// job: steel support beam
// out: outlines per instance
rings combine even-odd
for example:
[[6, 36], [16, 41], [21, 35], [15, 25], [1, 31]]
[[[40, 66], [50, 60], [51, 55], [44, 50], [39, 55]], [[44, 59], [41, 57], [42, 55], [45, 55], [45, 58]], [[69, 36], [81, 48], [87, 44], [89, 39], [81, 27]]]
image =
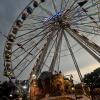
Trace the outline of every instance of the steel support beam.
[[54, 70], [54, 69], [58, 55], [59, 50], [62, 42], [62, 38], [63, 36], [62, 31], [59, 36], [59, 38], [55, 51], [51, 64], [49, 70], [49, 72], [53, 72]]
[[82, 82], [82, 76], [78, 65], [75, 57], [71, 47], [69, 41], [65, 32], [63, 31], [64, 36], [69, 50], [73, 61], [78, 74], [81, 82]]
[[51, 33], [47, 39], [47, 42], [44, 47], [42, 51], [38, 60], [38, 63], [37, 61], [35, 67], [34, 65], [34, 69], [32, 73], [33, 74], [35, 74], [37, 78], [39, 76], [42, 69], [44, 60], [48, 50], [48, 48], [50, 44], [52, 38], [52, 34]]

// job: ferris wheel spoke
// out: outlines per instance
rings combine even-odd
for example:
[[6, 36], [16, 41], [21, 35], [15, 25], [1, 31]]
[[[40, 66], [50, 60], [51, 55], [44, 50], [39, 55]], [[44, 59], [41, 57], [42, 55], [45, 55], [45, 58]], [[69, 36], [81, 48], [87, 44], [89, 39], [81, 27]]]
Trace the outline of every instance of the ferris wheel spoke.
[[29, 54], [29, 53], [33, 52], [31, 51], [35, 49], [33, 48], [36, 48], [38, 44], [42, 42], [47, 36], [45, 36], [41, 38], [38, 43], [37, 42], [34, 46], [24, 58], [17, 64], [13, 70], [14, 71], [21, 63]]
[[47, 18], [45, 16], [41, 15], [42, 16], [38, 15], [32, 15], [27, 18], [34, 20], [32, 19], [36, 18], [38, 21], [38, 17], [39, 19], [44, 18], [42, 19]]
[[95, 25], [100, 26], [98, 25], [99, 21], [95, 21], [94, 19], [91, 19], [93, 17], [86, 16], [84, 17], [83, 17], [79, 19], [73, 19], [72, 23], [74, 23], [82, 21], [83, 22], [84, 20], [85, 22], [87, 18], [88, 20], [89, 18]]
[[[19, 38], [25, 35], [28, 35], [38, 30], [43, 29], [41, 30], [45, 29], [45, 30], [49, 28], [50, 26], [51, 25], [44, 26], [43, 24], [43, 26], [35, 28], [36, 29], [33, 29], [30, 31], [18, 36], [15, 38]], [[23, 31], [25, 31], [24, 29]]]
[[39, 8], [43, 10], [47, 15], [52, 16], [53, 15], [52, 12], [43, 7], [44, 6], [39, 5]]
[[[35, 71], [38, 72], [37, 75], [42, 69], [43, 65], [45, 65], [45, 61], [43, 61], [41, 66], [42, 67], [37, 69], [37, 66], [36, 66], [32, 69], [36, 69], [32, 71], [34, 72], [30, 72], [32, 73], [36, 73], [34, 71]], [[52, 49], [53, 45], [54, 45], [55, 41], [54, 42], [51, 47], [51, 48], [48, 52], [47, 57], [48, 59], [49, 54]], [[52, 39], [55, 38], [56, 34], [56, 32], [53, 37], [53, 38], [50, 39], [54, 40]], [[50, 41], [52, 42], [54, 41]], [[38, 57], [38, 59], [39, 59], [39, 58]]]
[[77, 27], [78, 25], [78, 27], [83, 26], [81, 27], [86, 27], [91, 28], [100, 29], [100, 27], [92, 25], [80, 23], [75, 23], [77, 24], [73, 24]]
[[73, 19], [72, 23], [71, 21], [72, 24], [77, 23], [84, 20], [88, 19], [87, 15], [86, 17], [85, 17], [78, 19]]
[[97, 6], [95, 5], [100, 4], [100, 1], [99, 0], [94, 3], [84, 8], [87, 10], [91, 8]]
[[[73, 19], [76, 18], [82, 18], [87, 17], [86, 13], [85, 15], [78, 15], [73, 17]], [[87, 15], [89, 16], [93, 16], [91, 17], [98, 15], [96, 11], [95, 13], [89, 14]]]
[[20, 66], [20, 67], [16, 69], [16, 71], [20, 71], [24, 65], [28, 63], [29, 61], [30, 60], [27, 60], [23, 61], [23, 62]]
[[[35, 45], [31, 46], [33, 47], [27, 48], [27, 51], [23, 46], [22, 50], [25, 51], [14, 59], [13, 60], [17, 59], [18, 58], [24, 54], [25, 53], [32, 48], [37, 44], [38, 45], [36, 42]], [[22, 47], [18, 48], [17, 49], [16, 51], [21, 48]], [[46, 33], [52, 32], [50, 31]], [[28, 54], [33, 55], [31, 53]], [[36, 48], [38, 49], [37, 46]], [[14, 50], [13, 53], [15, 52]], [[44, 36], [46, 36], [45, 34]], [[40, 40], [40, 42], [41, 42], [41, 41]]]
[[[73, 9], [75, 4], [77, 4], [77, 1], [79, 0], [74, 0], [72, 4], [70, 5], [69, 9]], [[76, 7], [77, 7], [77, 6], [76, 5]]]
[[28, 34], [32, 34], [31, 33], [43, 28], [45, 27], [43, 26], [41, 26], [41, 27], [33, 29], [33, 30], [25, 33], [21, 35], [16, 37], [17, 38], [21, 37]]
[[56, 33], [55, 29], [53, 33], [52, 31], [53, 34], [51, 34], [48, 36], [46, 44], [37, 62], [36, 61], [35, 70], [33, 70], [37, 77], [39, 76], [37, 75], [39, 75], [41, 71], [43, 66], [42, 67], [43, 63], [44, 59], [45, 61], [45, 57], [47, 53], [49, 46], [52, 41], [53, 37], [54, 39], [56, 35]]
[[98, 18], [100, 22], [100, 4], [97, 4], [98, 14]]
[[[68, 4], [70, 0], [65, 1], [67, 0], [61, 0], [65, 2], [65, 5], [64, 10], [67, 9]], [[61, 6], [62, 8], [62, 5]]]
[[[19, 32], [23, 32], [28, 31], [26, 32], [32, 31], [33, 31], [33, 26], [34, 28], [34, 29], [38, 27], [34, 25], [31, 26], [30, 25], [25, 27], [23, 27], [23, 28], [19, 30]], [[29, 26], [31, 27], [29, 29]], [[32, 32], [29, 33], [31, 34]]]
[[[28, 38], [22, 41], [19, 42], [22, 43], [24, 42], [26, 43], [25, 41], [27, 41], [27, 42], [33, 39], [39, 37], [45, 34], [44, 34], [47, 33], [47, 32], [43, 33], [44, 31], [46, 31], [49, 27], [46, 28], [41, 31], [37, 34], [34, 36], [30, 38]], [[48, 32], [49, 32], [49, 31]]]
[[31, 25], [30, 26], [35, 24], [39, 24], [42, 23], [43, 25], [43, 21], [39, 21], [35, 22], [33, 24], [33, 22], [30, 24], [25, 24], [23, 25], [28, 26]]
[[[90, 25], [91, 24], [92, 26], [93, 22], [94, 21], [88, 21], [88, 22], [76, 23], [75, 22], [76, 26], [78, 24], [83, 25], [81, 24], [86, 25]], [[96, 22], [99, 23], [99, 21]]]
[[42, 17], [33, 16], [29, 18], [29, 20], [34, 21], [43, 22], [43, 20], [47, 17], [42, 18], [44, 17]]
[[[77, 43], [71, 46], [72, 49], [78, 45]], [[67, 48], [63, 50], [61, 50], [61, 52], [69, 51], [68, 50], [68, 48]], [[60, 50], [59, 52], [57, 53], [60, 53]], [[55, 52], [50, 52], [53, 53]], [[52, 57], [51, 55], [50, 57]]]
[[[17, 51], [18, 49], [23, 48], [24, 45], [25, 45], [31, 41], [36, 38], [39, 37], [39, 34], [45, 31], [45, 29], [40, 32], [33, 37], [23, 41], [16, 44], [19, 46], [17, 49], [14, 50], [14, 51], [12, 51], [13, 54], [15, 51]], [[45, 35], [51, 31], [48, 31], [42, 34], [42, 35]], [[25, 42], [25, 43], [22, 44], [22, 42]], [[20, 44], [18, 45], [18, 44]], [[25, 41], [26, 41], [26, 42]], [[20, 45], [20, 46], [19, 45]]]
[[92, 55], [99, 63], [100, 61], [100, 53], [99, 55], [100, 51], [99, 52], [100, 49], [97, 48], [100, 48], [98, 45], [91, 41], [91, 43], [89, 39], [90, 38], [88, 38], [84, 36], [82, 36], [77, 33], [76, 34], [72, 31], [71, 30], [67, 30], [72, 37], [86, 50], [90, 55], [91, 53], [91, 57]]
[[79, 67], [74, 54], [72, 50], [67, 36], [65, 32], [67, 30], [64, 30], [63, 33], [64, 36], [68, 47], [73, 61], [78, 74], [81, 82], [82, 82], [82, 75], [80, 71]]
[[[50, 50], [49, 51], [47, 55], [47, 57], [45, 61], [46, 63], [47, 58], [51, 56], [50, 55], [52, 49], [56, 43], [56, 39], [55, 39], [52, 45]], [[57, 38], [57, 37], [56, 36], [56, 38]]]
[[[84, 48], [80, 47], [80, 48], [73, 52], [73, 53], [77, 53]], [[62, 55], [59, 57], [65, 57], [71, 55], [70, 52], [69, 54]]]
[[84, 30], [80, 29], [82, 30], [78, 29], [78, 31], [84, 32], [86, 34], [91, 34], [100, 36], [100, 34], [88, 31]]
[[34, 58], [35, 60], [38, 55], [39, 55], [40, 51], [31, 59], [33, 60], [29, 61], [29, 63], [25, 66], [24, 67], [16, 77], [18, 78], [24, 71], [28, 66], [29, 68], [29, 65], [33, 62]]
[[16, 43], [16, 45], [23, 43], [27, 41], [31, 42], [29, 41], [35, 38], [40, 37], [44, 35], [44, 33], [42, 34], [37, 35], [39, 36], [35, 36], [31, 38], [28, 38], [20, 42]]
[[23, 31], [21, 32], [26, 31], [33, 31], [33, 28], [24, 27], [24, 28], [19, 30], [20, 32]]
[[[78, 6], [74, 7], [72, 10], [71, 9], [69, 14], [72, 13], [73, 17], [72, 17], [73, 19], [76, 15], [76, 17], [81, 16], [82, 16], [87, 15], [85, 14], [84, 13], [81, 8], [77, 5]], [[84, 15], [83, 15], [83, 14], [84, 14]]]
[[[43, 24], [43, 21], [38, 21], [39, 22], [31, 23], [31, 24], [25, 24], [23, 25], [24, 27], [23, 27], [23, 30], [21, 29], [19, 31], [23, 31], [28, 29], [29, 30], [30, 29], [31, 31], [32, 29], [30, 29], [31, 26], [32, 28], [35, 27], [35, 25], [37, 25], [37, 24]], [[26, 28], [27, 28], [27, 29]], [[29, 29], [28, 29], [29, 28]]]
[[58, 57], [58, 52], [60, 48], [60, 45], [62, 40], [63, 34], [62, 35], [62, 30], [60, 30], [58, 39], [57, 44], [55, 49], [55, 53], [54, 53], [52, 61], [50, 65], [49, 72], [53, 72], [54, 70], [55, 65], [57, 57]]
[[67, 0], [64, 10], [65, 8], [67, 11], [65, 11], [66, 14], [69, 9], [70, 12], [73, 10], [74, 6], [78, 0], [73, 1], [71, 5], [69, 6], [71, 7], [68, 7], [68, 3], [71, 3], [70, 0]]
[[[69, 16], [70, 14], [73, 19], [73, 15], [74, 17], [77, 13], [79, 8], [78, 7], [80, 6], [77, 5], [71, 9], [66, 9], [66, 12], [65, 10], [64, 15]], [[75, 12], [75, 10], [76, 10], [76, 11]], [[81, 10], [80, 11], [81, 13]], [[70, 19], [71, 21], [71, 18]]]
[[[32, 57], [33, 54], [29, 52], [28, 51], [33, 48], [34, 45], [32, 46], [31, 47], [26, 49], [25, 48], [21, 49], [25, 52], [23, 52], [15, 58], [11, 60], [13, 61], [17, 59], [21, 56], [25, 54], [26, 52], [30, 54], [28, 55], [31, 55]], [[36, 49], [37, 51], [40, 50], [37, 46]], [[35, 51], [34, 50], [34, 52], [35, 52]]]
[[43, 21], [44, 18], [36, 17], [38, 16], [31, 16], [33, 17], [29, 18], [29, 20], [36, 21]]
[[92, 21], [98, 26], [99, 26], [97, 22], [96, 21], [93, 16], [98, 15], [98, 12], [94, 13], [96, 14], [91, 14], [91, 15], [86, 12], [85, 12], [88, 18]]
[[[100, 31], [100, 27], [98, 26], [87, 24], [80, 23], [76, 23], [76, 25], [74, 22], [74, 27], [77, 27], [81, 29], [83, 26], [83, 28], [87, 28], [92, 31], [93, 27], [98, 33]], [[94, 24], [94, 23], [93, 22], [93, 24]]]
[[58, 65], [57, 64], [58, 70], [59, 73], [60, 62], [61, 50], [61, 48], [63, 37], [62, 35], [60, 46], [59, 44], [59, 47], [57, 59], [57, 61], [56, 61]]
[[74, 6], [76, 7], [73, 7], [73, 9], [69, 9], [69, 8], [65, 10], [64, 15], [68, 15], [73, 13], [74, 10], [78, 8], [78, 6]]
[[93, 5], [94, 1], [94, 0], [91, 0]]
[[80, 23], [78, 24], [79, 23], [73, 25], [78, 29], [86, 30], [84, 29], [86, 28], [88, 30], [93, 31], [94, 28], [95, 32], [99, 33], [98, 32], [100, 31], [100, 27], [95, 25], [87, 24]]
[[[20, 43], [25, 42], [25, 41], [33, 39], [41, 36], [45, 34], [46, 33], [46, 32], [45, 31], [49, 29], [48, 28], [50, 27], [47, 27], [45, 28], [37, 34], [31, 38], [26, 39], [22, 41], [20, 41]], [[43, 32], [45, 32], [44, 34]], [[48, 31], [48, 32], [49, 32], [50, 31]]]
[[60, 11], [64, 10], [63, 9], [63, 6], [64, 0], [61, 0], [61, 4]]
[[[55, 39], [50, 49], [49, 49], [44, 61], [43, 62], [41, 66], [41, 68], [38, 73], [41, 73], [42, 68], [43, 70], [43, 64], [44, 66], [46, 62], [50, 55], [52, 49], [56, 42], [56, 39]], [[58, 32], [57, 31], [57, 33], [58, 33]], [[56, 35], [56, 34], [55, 33], [55, 35]], [[57, 38], [57, 37], [56, 36], [56, 38]], [[48, 68], [49, 70], [49, 67]]]
[[53, 7], [55, 11], [56, 13], [57, 11], [57, 7], [54, 0], [52, 0]]
[[38, 17], [38, 15], [33, 16], [35, 15], [32, 16], [28, 18], [28, 20], [37, 21], [44, 21], [42, 20], [46, 17]]
[[[83, 7], [82, 10], [80, 12], [84, 13], [83, 12], [86, 14], [84, 15], [85, 14], [76, 16], [74, 15], [73, 19], [76, 17], [83, 17], [82, 20], [88, 17], [88, 18], [89, 18], [93, 21], [94, 21], [95, 24], [96, 22], [93, 18], [93, 16], [97, 16], [98, 14], [97, 10], [95, 13], [90, 13], [92, 14], [89, 13], [88, 15], [88, 11], [84, 11], [85, 9], [83, 11]], [[78, 14], [77, 12], [76, 14]], [[85, 17], [86, 15], [87, 17]]]
[[[27, 52], [34, 47], [33, 46], [31, 46], [31, 47], [27, 49], [23, 48], [23, 51], [25, 52], [23, 52], [17, 56], [13, 59], [11, 60], [14, 61], [26, 53], [27, 53], [32, 56], [33, 55], [31, 52]], [[38, 47], [37, 49], [39, 50]], [[35, 52], [35, 51], [34, 50], [34, 52]]]
[[[51, 48], [49, 49], [46, 57], [43, 63], [45, 64], [45, 62], [46, 62], [51, 52], [52, 48], [54, 47], [54, 45], [56, 45], [57, 39], [58, 38], [58, 35], [60, 30], [58, 30], [57, 32], [55, 32], [55, 36], [54, 37], [55, 37], [53, 44], [52, 44]], [[56, 36], [56, 37], [55, 36]], [[43, 66], [42, 66], [43, 67]]]

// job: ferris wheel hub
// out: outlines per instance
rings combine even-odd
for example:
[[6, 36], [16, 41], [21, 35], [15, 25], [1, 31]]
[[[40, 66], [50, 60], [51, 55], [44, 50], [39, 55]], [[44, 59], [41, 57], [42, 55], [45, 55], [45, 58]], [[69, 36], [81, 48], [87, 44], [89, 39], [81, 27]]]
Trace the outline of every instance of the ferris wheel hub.
[[61, 10], [60, 12], [55, 12], [57, 13], [44, 19], [45, 22], [49, 21], [53, 21], [59, 18], [62, 14]]
[[64, 11], [58, 11], [60, 12], [56, 12], [56, 14], [52, 14], [54, 15], [48, 17], [44, 19], [44, 24], [45, 26], [50, 25], [51, 26], [50, 29], [57, 29], [58, 31], [59, 27], [61, 29], [67, 27], [67, 28], [71, 26], [70, 25], [68, 21], [67, 22], [67, 18], [66, 15]]

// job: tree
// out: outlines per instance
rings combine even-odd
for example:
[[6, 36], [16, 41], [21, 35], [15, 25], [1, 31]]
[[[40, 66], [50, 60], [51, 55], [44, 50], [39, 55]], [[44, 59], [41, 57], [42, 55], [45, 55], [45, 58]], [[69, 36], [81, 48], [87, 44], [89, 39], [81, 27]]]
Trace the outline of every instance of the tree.
[[85, 74], [83, 79], [84, 83], [86, 83], [88, 85], [97, 86], [97, 84], [100, 88], [100, 81], [97, 80], [100, 80], [100, 68], [98, 68], [96, 69], [92, 72], [87, 74]]

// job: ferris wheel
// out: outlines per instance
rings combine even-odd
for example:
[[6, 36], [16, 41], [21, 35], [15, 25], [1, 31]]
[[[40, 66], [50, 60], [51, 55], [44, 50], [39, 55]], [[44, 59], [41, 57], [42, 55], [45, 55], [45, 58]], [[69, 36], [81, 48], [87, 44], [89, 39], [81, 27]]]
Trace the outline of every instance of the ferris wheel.
[[70, 57], [78, 73], [80, 80], [82, 80], [82, 76], [79, 67], [75, 54], [76, 53], [80, 51], [81, 49], [85, 49], [89, 54], [99, 62], [100, 62], [100, 40], [99, 42], [100, 34], [100, 0], [32, 0], [19, 15], [13, 24], [9, 33], [5, 44], [4, 53], [4, 65], [5, 67], [4, 71], [4, 75], [10, 78], [14, 77], [19, 79], [24, 75], [26, 75], [30, 80], [34, 75], [38, 78], [40, 74], [44, 71], [48, 71], [53, 73], [56, 69], [56, 71], [60, 71], [64, 65], [65, 62], [67, 68], [68, 64], [66, 62], [68, 59]]

